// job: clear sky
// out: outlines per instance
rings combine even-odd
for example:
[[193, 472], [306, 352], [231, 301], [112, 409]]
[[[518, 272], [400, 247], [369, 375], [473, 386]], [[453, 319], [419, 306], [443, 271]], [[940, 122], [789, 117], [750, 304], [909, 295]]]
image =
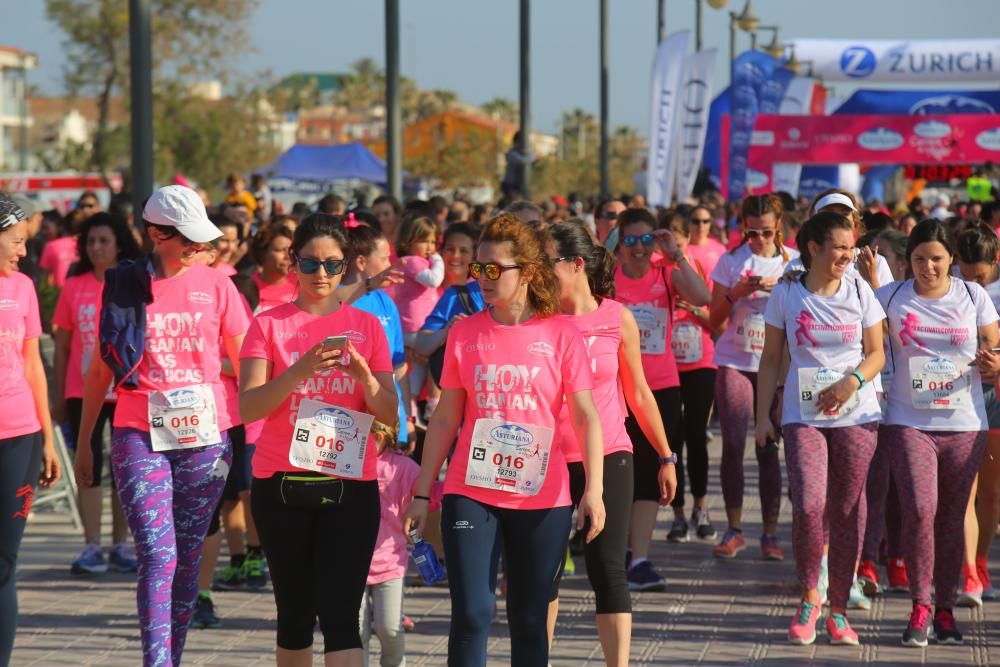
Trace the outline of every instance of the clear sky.
[[[452, 88], [464, 100], [478, 104], [497, 96], [518, 99], [518, 0], [401, 0], [401, 59], [403, 74], [415, 79], [422, 88]], [[297, 71], [339, 71], [363, 56], [384, 62], [384, 3], [379, 0], [262, 0], [250, 23], [257, 51], [235, 55], [232, 66], [247, 75], [267, 69], [278, 76]], [[1000, 0], [753, 0], [753, 8], [763, 24], [778, 24], [783, 40], [806, 37], [947, 39], [996, 37], [1000, 19]], [[596, 115], [598, 111], [598, 2], [594, 0], [534, 0], [532, 10], [532, 74], [533, 122], [536, 129], [555, 133], [562, 112], [578, 107]], [[612, 125], [629, 125], [648, 135], [649, 80], [656, 35], [656, 0], [610, 0], [610, 113]], [[29, 49], [39, 55], [40, 65], [29, 80], [47, 94], [61, 93], [62, 34], [44, 18], [44, 0], [0, 0], [0, 43]], [[718, 48], [716, 91], [728, 83], [728, 11], [741, 11], [745, 0], [730, 0], [724, 11], [704, 7], [704, 48]], [[694, 28], [694, 0], [667, 0], [667, 32]], [[738, 32], [738, 52], [749, 47], [749, 36]], [[846, 94], [852, 87], [837, 83], [836, 92]]]

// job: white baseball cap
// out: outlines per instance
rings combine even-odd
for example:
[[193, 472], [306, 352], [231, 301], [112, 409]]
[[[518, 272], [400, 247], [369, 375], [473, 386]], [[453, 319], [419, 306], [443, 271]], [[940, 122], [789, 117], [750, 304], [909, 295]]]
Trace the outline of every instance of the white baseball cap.
[[196, 192], [189, 187], [178, 185], [169, 185], [159, 189], [148, 200], [143, 211], [143, 220], [152, 224], [172, 227], [189, 240], [198, 243], [207, 243], [222, 236], [222, 232], [208, 218], [204, 203]]

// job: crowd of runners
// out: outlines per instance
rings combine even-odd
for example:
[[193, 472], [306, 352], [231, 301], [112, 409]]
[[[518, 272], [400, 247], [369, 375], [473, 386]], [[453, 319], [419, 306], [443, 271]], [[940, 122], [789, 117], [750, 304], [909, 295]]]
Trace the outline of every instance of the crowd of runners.
[[[788, 627], [789, 642], [811, 644], [822, 616], [830, 643], [858, 645], [847, 615], [886, 591], [909, 592], [913, 613], [898, 620], [904, 646], [963, 643], [952, 609], [997, 598], [986, 560], [1000, 517], [1000, 409], [995, 386], [1000, 370], [1000, 208], [995, 189], [968, 201], [863, 202], [845, 190], [827, 190], [810, 201], [775, 192], [728, 204], [715, 194], [667, 209], [648, 208], [641, 196], [592, 202], [558, 197], [541, 204], [507, 199], [494, 207], [438, 197], [403, 204], [388, 195], [350, 205], [333, 194], [285, 213], [262, 184], [232, 175], [221, 203], [183, 184], [161, 187], [136, 211], [119, 195], [104, 212], [95, 193], [85, 193], [70, 212], [42, 211], [29, 197], [0, 195], [0, 427], [0, 667], [11, 660], [17, 617], [15, 562], [36, 488], [75, 475], [84, 532], [80, 555], [65, 567], [79, 577], [134, 570], [144, 665], [179, 665], [189, 628], [219, 627], [212, 590], [274, 588], [278, 666], [311, 665], [317, 624], [327, 665], [367, 665], [371, 635], [377, 636], [383, 667], [405, 664], [407, 543], [422, 537], [438, 547], [451, 597], [448, 664], [484, 665], [498, 597], [506, 604], [512, 665], [545, 667], [557, 622], [560, 580], [582, 554], [593, 591], [597, 630], [607, 665], [629, 664], [632, 591], [668, 590], [650, 551], [660, 506], [672, 507], [668, 542], [700, 541], [720, 559], [734, 559], [758, 536], [760, 560], [784, 559], [778, 528], [783, 494], [791, 501], [793, 557], [802, 597]], [[761, 535], [743, 535], [745, 448], [754, 448], [763, 525]], [[718, 470], [725, 516], [709, 517], [706, 491], [713, 470]], [[111, 473], [111, 541], [102, 533], [104, 480]], [[73, 449], [74, 470], [60, 470], [56, 429]], [[710, 462], [707, 448], [716, 419], [722, 460]], [[40, 352], [44, 333], [55, 343], [51, 362]]]

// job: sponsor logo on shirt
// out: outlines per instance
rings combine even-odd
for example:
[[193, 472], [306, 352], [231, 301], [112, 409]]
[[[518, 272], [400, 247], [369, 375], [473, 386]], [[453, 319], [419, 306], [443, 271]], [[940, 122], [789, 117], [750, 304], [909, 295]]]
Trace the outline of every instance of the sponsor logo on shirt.
[[367, 338], [364, 334], [358, 331], [354, 330], [349, 330], [343, 331], [340, 335], [346, 336], [352, 343], [356, 344], [360, 344], [366, 342]]
[[276, 331], [275, 335], [277, 339], [289, 339], [296, 338], [303, 339], [308, 337], [308, 333], [301, 331]]
[[496, 349], [495, 343], [471, 343], [465, 346], [465, 352], [484, 351], [492, 351]]
[[209, 294], [202, 292], [197, 291], [189, 293], [188, 297], [189, 301], [199, 304], [210, 304], [214, 302], [213, 297]]
[[529, 431], [515, 424], [503, 424], [505, 425], [495, 427], [491, 432], [491, 437], [495, 440], [509, 446], [522, 447], [531, 445], [533, 441], [533, 437]]
[[555, 352], [553, 346], [548, 343], [541, 341], [540, 341], [529, 344], [527, 348], [528, 352], [537, 356], [548, 357], [554, 356]]
[[659, 282], [655, 282], [650, 288], [650, 295], [653, 296], [665, 293], [666, 289], [665, 285]]
[[16, 310], [18, 307], [18, 303], [16, 300], [8, 299], [0, 299], [0, 311]]
[[341, 429], [347, 429], [354, 426], [354, 420], [350, 415], [343, 411], [335, 408], [330, 408], [321, 410], [314, 415], [315, 420], [319, 423]]

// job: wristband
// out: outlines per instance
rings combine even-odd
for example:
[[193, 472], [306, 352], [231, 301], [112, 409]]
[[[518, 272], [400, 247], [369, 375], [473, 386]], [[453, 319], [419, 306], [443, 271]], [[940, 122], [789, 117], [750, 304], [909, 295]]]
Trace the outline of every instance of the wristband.
[[421, 495], [416, 495], [416, 494], [412, 497], [416, 500], [424, 500], [430, 502], [430, 497]]
[[854, 377], [859, 381], [859, 389], [863, 387], [867, 382], [862, 374], [858, 371], [854, 371], [850, 374]]
[[673, 452], [670, 456], [666, 457], [659, 457], [659, 461], [661, 465], [666, 464], [677, 464], [677, 454]]

